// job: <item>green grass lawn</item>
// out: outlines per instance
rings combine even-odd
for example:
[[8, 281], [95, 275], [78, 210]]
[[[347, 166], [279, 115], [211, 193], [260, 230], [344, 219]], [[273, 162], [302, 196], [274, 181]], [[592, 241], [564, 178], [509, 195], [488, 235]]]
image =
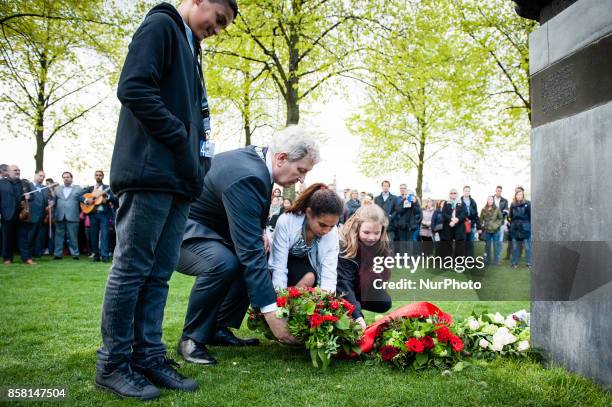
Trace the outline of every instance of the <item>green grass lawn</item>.
[[[420, 373], [394, 371], [387, 367], [356, 361], [334, 361], [328, 371], [320, 372], [314, 369], [306, 352], [282, 347], [264, 339], [262, 346], [246, 349], [210, 348], [220, 362], [217, 366], [205, 367], [183, 364], [182, 372], [197, 379], [201, 388], [193, 394], [163, 391], [160, 399], [154, 402], [163, 405], [299, 406], [304, 405], [353, 406], [463, 405], [612, 406], [612, 397], [589, 381], [560, 368], [546, 369], [534, 362], [505, 360], [471, 367], [462, 372], [443, 377], [437, 370]], [[5, 392], [8, 387], [29, 388], [66, 388], [69, 405], [98, 405], [116, 403], [117, 397], [94, 388], [95, 352], [100, 344], [99, 326], [102, 297], [109, 265], [67, 258], [62, 261], [43, 260], [34, 268], [16, 264], [9, 266], [0, 265], [0, 388]], [[180, 334], [193, 278], [175, 273], [172, 279], [164, 323], [164, 339], [169, 348], [169, 356], [176, 358], [175, 346]], [[456, 318], [468, 315], [474, 309], [487, 309], [507, 313], [530, 306], [527, 301], [504, 302], [446, 301], [435, 303]], [[243, 336], [252, 335], [245, 328], [238, 333]], [[141, 404], [132, 400], [124, 400], [124, 404]], [[370, 314], [366, 316], [371, 322], [375, 316]]]

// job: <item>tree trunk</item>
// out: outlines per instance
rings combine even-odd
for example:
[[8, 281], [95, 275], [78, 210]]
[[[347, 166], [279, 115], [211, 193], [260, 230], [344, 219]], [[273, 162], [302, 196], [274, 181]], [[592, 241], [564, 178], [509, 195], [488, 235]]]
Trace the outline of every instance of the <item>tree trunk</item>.
[[36, 120], [35, 127], [36, 149], [35, 159], [36, 171], [43, 170], [44, 168], [44, 150], [47, 143], [44, 138], [44, 118], [46, 106], [45, 97], [46, 80], [48, 72], [48, 62], [46, 56], [46, 50], [41, 53], [40, 64], [41, 71], [40, 74], [40, 79], [38, 83], [38, 89], [36, 105]]
[[248, 146], [252, 144], [251, 140], [252, 132], [250, 125], [250, 119], [247, 113], [243, 117], [244, 128], [245, 136], [245, 146]]
[[[250, 85], [245, 85], [244, 89], [243, 100], [243, 109], [242, 113], [243, 119], [243, 126], [245, 134], [245, 146], [251, 145], [251, 140], [252, 132], [250, 118], [250, 109], [251, 105], [250, 92]], [[249, 79], [245, 78], [245, 82]]]
[[35, 159], [35, 164], [36, 172], [41, 171], [39, 170], [44, 170], [44, 151], [45, 145], [43, 137], [45, 136], [42, 130], [40, 131], [36, 130], [36, 152], [34, 157]]
[[418, 162], [417, 169], [417, 176], [416, 193], [422, 203], [423, 196], [422, 198], [422, 187], [424, 175], [423, 173], [424, 169], [424, 162], [426, 142], [426, 134], [424, 130], [421, 130], [421, 136], [419, 142]]

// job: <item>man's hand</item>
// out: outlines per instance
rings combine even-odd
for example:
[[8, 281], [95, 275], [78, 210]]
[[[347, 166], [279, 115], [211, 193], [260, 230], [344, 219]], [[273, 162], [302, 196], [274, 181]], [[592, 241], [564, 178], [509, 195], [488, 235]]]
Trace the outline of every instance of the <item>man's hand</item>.
[[265, 230], [264, 230], [262, 235], [262, 239], [264, 244], [264, 249], [265, 253], [269, 253], [271, 248], [270, 249], [270, 244], [269, 239]]
[[290, 345], [297, 345], [301, 343], [295, 338], [291, 335], [288, 329], [286, 319], [276, 318], [276, 311], [272, 311], [263, 314], [267, 323], [275, 337], [282, 343]]

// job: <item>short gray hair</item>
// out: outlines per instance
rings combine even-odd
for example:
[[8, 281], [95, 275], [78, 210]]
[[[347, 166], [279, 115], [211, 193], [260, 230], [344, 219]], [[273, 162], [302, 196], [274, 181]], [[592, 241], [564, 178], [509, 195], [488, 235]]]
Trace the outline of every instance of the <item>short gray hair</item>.
[[297, 161], [305, 157], [309, 157], [312, 160], [313, 164], [317, 164], [320, 160], [320, 154], [318, 145], [314, 139], [309, 135], [307, 133], [304, 128], [297, 125], [288, 126], [272, 139], [270, 146], [270, 150], [272, 154], [281, 153], [286, 153], [288, 157], [288, 161]]

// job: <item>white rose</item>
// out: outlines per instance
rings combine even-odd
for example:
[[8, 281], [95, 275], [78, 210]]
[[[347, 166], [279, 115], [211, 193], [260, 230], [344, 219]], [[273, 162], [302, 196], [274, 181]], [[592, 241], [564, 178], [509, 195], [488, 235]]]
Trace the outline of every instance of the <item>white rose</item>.
[[509, 328], [513, 328], [517, 326], [516, 322], [512, 316], [511, 314], [510, 316], [508, 316], [504, 322], [505, 326]]
[[520, 341], [518, 344], [518, 351], [521, 352], [528, 350], [530, 347], [529, 342], [527, 341]]
[[486, 339], [482, 338], [481, 340], [480, 338], [479, 345], [480, 347], [486, 349], [491, 345]]
[[503, 324], [505, 320], [504, 316], [497, 312], [493, 317], [493, 322], [497, 324]]
[[498, 329], [498, 330], [493, 336], [493, 343], [500, 343], [502, 346], [513, 343], [517, 340], [517, 338], [509, 332], [508, 328], [504, 327], [502, 327]]
[[503, 348], [504, 345], [500, 342], [492, 342], [494, 343], [490, 346], [491, 350], [498, 352], [501, 352]]
[[468, 322], [468, 326], [470, 330], [475, 331], [479, 329], [480, 325], [478, 321], [474, 319], [469, 319]]

